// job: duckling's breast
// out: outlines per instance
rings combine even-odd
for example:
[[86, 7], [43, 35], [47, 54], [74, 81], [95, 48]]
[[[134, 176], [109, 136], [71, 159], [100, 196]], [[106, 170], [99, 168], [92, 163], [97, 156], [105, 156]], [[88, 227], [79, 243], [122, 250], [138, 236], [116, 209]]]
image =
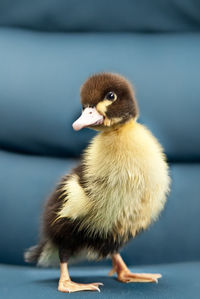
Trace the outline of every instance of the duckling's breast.
[[95, 137], [84, 156], [84, 190], [92, 205], [89, 213], [85, 219], [85, 224], [88, 228], [88, 233], [93, 233], [98, 232], [105, 236], [111, 232], [116, 238], [120, 236], [128, 239], [130, 235], [135, 236], [137, 232], [147, 227], [151, 222], [157, 218], [164, 205], [169, 187], [168, 167], [160, 145], [150, 132], [144, 127], [136, 123], [129, 123], [120, 130], [108, 133], [103, 133]]

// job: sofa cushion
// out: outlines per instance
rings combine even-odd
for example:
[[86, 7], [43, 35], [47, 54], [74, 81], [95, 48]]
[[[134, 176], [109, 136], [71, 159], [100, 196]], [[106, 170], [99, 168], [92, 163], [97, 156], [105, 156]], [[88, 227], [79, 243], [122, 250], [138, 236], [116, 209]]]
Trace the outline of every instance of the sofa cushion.
[[[1, 207], [0, 226], [0, 238], [1, 242], [0, 251], [0, 262], [8, 263], [23, 264], [23, 253], [26, 248], [36, 244], [38, 237], [38, 232], [44, 201], [53, 189], [61, 176], [70, 170], [78, 161], [68, 159], [48, 158], [10, 153], [0, 151], [0, 163], [1, 167], [0, 176], [0, 203]], [[200, 242], [199, 233], [200, 221], [199, 212], [200, 204], [199, 200], [200, 188], [200, 164], [173, 164], [171, 167], [172, 185], [172, 191], [165, 209], [159, 220], [146, 231], [138, 236], [122, 250], [128, 264], [156, 263], [191, 260], [200, 260]]]
[[[94, 268], [70, 268], [70, 273], [73, 280], [81, 283], [98, 282], [102, 282], [105, 284], [101, 288], [101, 295], [97, 292], [83, 292], [73, 293], [73, 298], [93, 298], [97, 297], [106, 298], [139, 298], [144, 299], [148, 298], [165, 299], [186, 299], [190, 298], [195, 299], [199, 299], [200, 289], [200, 285], [199, 281], [200, 275], [200, 262], [196, 263], [188, 263], [172, 264], [132, 267], [130, 268], [136, 272], [143, 272], [162, 273], [163, 277], [160, 279], [158, 284], [150, 283], [130, 283], [126, 284], [120, 283], [113, 277], [106, 276], [111, 268], [102, 268], [98, 267]], [[30, 299], [35, 298], [49, 299], [64, 298], [68, 294], [62, 294], [57, 291], [57, 285], [59, 277], [59, 273], [58, 270], [46, 269], [39, 269], [27, 267], [21, 267], [2, 265], [0, 267], [0, 281], [1, 299], [26, 298]]]
[[32, 154], [62, 156], [78, 156], [94, 133], [88, 129], [78, 132], [73, 132], [71, 124], [81, 112], [79, 93], [80, 86], [88, 76], [95, 72], [106, 71], [112, 71], [121, 73], [130, 79], [135, 87], [140, 109], [140, 121], [146, 124], [160, 140], [171, 160], [200, 161], [200, 138], [198, 138], [198, 129], [200, 125], [199, 111], [200, 107], [200, 86], [199, 82], [200, 72], [198, 65], [200, 58], [200, 34], [147, 35], [131, 34], [62, 34], [36, 33], [25, 31], [6, 29], [0, 29], [0, 42], [1, 46], [0, 61], [0, 146], [5, 149], [13, 150]]
[[32, 29], [54, 31], [138, 31], [159, 32], [200, 30], [200, 5], [198, 1], [194, 0], [177, 0], [163, 1], [157, 0], [151, 1], [145, 0], [141, 1], [133, 0], [116, 0], [114, 4], [111, 0], [94, 1], [90, 0], [81, 1], [67, 0], [60, 0], [59, 3], [55, 0], [37, 0], [33, 1], [21, 0], [10, 1], [0, 1], [0, 25], [7, 26], [19, 26]]
[[0, 203], [1, 207], [0, 228], [0, 236], [1, 240], [0, 253], [0, 262], [9, 263], [23, 263], [23, 256], [24, 250], [35, 243], [38, 238], [41, 215], [42, 214], [44, 202], [55, 187], [60, 177], [70, 170], [76, 164], [74, 160], [66, 159], [58, 159], [19, 155], [12, 153], [8, 153], [0, 151], [0, 163], [1, 167], [0, 176]]

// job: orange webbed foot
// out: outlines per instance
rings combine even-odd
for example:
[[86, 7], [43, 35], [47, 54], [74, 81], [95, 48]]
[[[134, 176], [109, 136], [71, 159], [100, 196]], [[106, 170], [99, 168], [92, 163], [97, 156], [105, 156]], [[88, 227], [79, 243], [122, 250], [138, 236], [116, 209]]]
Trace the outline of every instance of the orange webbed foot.
[[127, 267], [123, 260], [119, 254], [115, 254], [114, 256], [113, 254], [113, 267], [109, 273], [109, 276], [112, 276], [116, 271], [117, 275], [117, 279], [122, 282], [126, 283], [133, 282], [151, 282], [158, 283], [158, 279], [162, 277], [162, 275], [161, 274], [145, 273], [132, 273]]
[[66, 293], [76, 292], [81, 291], [96, 291], [100, 292], [99, 286], [103, 285], [103, 284], [98, 282], [96, 283], [83, 284], [74, 282], [70, 280], [60, 280], [58, 286], [58, 291]]
[[143, 273], [132, 273], [129, 271], [125, 271], [120, 273], [119, 273], [117, 278], [119, 281], [127, 283], [132, 282], [142, 282], [147, 283], [151, 282], [158, 283], [158, 279], [162, 277], [162, 275], [161, 274]]

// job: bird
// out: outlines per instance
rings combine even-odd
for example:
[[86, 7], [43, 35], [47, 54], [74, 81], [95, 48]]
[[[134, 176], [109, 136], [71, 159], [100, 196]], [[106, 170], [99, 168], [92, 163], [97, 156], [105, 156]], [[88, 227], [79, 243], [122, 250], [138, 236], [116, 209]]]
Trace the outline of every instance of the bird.
[[58, 284], [58, 290], [67, 293], [81, 291], [100, 291], [101, 283], [97, 282], [85, 284], [72, 281], [69, 274], [68, 266], [71, 261], [80, 259], [99, 260], [106, 258], [112, 258], [112, 268], [108, 275], [116, 274], [119, 282], [157, 282], [162, 275], [158, 273], [131, 273], [121, 256], [120, 251], [128, 242], [150, 226], [149, 225], [157, 219], [166, 202], [170, 187], [169, 169], [165, 153], [160, 143], [147, 127], [138, 122], [139, 110], [133, 87], [130, 81], [118, 73], [103, 72], [91, 75], [81, 86], [80, 94], [82, 107], [82, 114], [72, 125], [75, 132], [84, 128], [95, 129], [97, 133], [83, 153], [79, 164], [60, 179], [54, 190], [45, 203], [43, 212], [39, 244], [30, 248], [25, 253], [25, 262], [34, 263], [40, 266], [47, 266], [60, 265], [60, 276]]

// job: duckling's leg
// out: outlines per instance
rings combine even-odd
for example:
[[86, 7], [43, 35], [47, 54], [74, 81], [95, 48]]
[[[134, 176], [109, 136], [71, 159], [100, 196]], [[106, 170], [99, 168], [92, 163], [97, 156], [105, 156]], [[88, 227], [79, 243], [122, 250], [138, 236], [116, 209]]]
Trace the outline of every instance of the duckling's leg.
[[67, 264], [66, 262], [64, 263], [60, 263], [60, 277], [58, 287], [58, 291], [68, 293], [80, 291], [98, 291], [100, 292], [99, 286], [103, 284], [101, 283], [96, 283], [84, 284], [78, 283], [71, 281], [68, 270]]
[[91, 291], [98, 291], [100, 292], [99, 286], [104, 284], [101, 283], [98, 283], [82, 284], [71, 281], [68, 270], [68, 264], [67, 262], [70, 256], [70, 251], [66, 249], [65, 250], [65, 246], [60, 246], [59, 250], [60, 266], [60, 277], [58, 287], [58, 291], [68, 293], [73, 292], [90, 290]]
[[113, 267], [111, 271], [109, 272], [109, 276], [112, 276], [116, 271], [117, 275], [117, 278], [119, 281], [128, 283], [129, 282], [158, 282], [158, 279], [162, 277], [161, 274], [154, 274], [148, 273], [150, 274], [140, 273], [131, 273], [130, 271], [124, 262], [120, 254], [114, 254], [112, 257]]

